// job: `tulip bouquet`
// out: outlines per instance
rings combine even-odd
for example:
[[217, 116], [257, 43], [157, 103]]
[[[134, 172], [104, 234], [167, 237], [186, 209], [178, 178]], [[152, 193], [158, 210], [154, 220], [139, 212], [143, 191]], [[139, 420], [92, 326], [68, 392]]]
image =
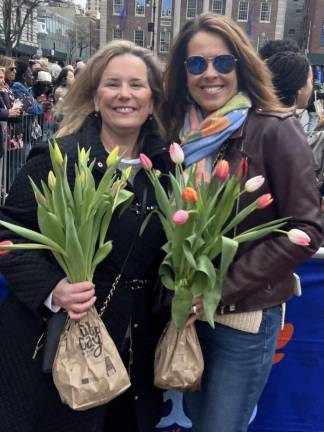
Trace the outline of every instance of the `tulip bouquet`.
[[[199, 173], [198, 165], [194, 165], [184, 172], [181, 165], [185, 157], [180, 146], [175, 143], [170, 146], [170, 155], [175, 165], [175, 175], [169, 173], [172, 192], [170, 199], [161, 185], [158, 172], [153, 169], [151, 160], [142, 153], [140, 157], [154, 188], [158, 205], [157, 211], [165, 232], [167, 241], [163, 248], [165, 256], [159, 270], [163, 285], [174, 292], [172, 304], [172, 318], [178, 330], [183, 329], [190, 313], [193, 297], [202, 297], [205, 316], [211, 326], [214, 326], [214, 315], [220, 300], [225, 276], [234, 258], [240, 243], [259, 239], [274, 231], [287, 235], [292, 242], [307, 246], [311, 240], [306, 233], [296, 229], [287, 232], [280, 229], [288, 218], [279, 219], [257, 226], [236, 235], [236, 227], [252, 212], [259, 211], [272, 203], [273, 199], [269, 193], [260, 196], [249, 205], [238, 212], [239, 199], [244, 194], [257, 191], [265, 181], [264, 177], [258, 176], [245, 181], [248, 166], [246, 160], [241, 160], [233, 174], [229, 176], [229, 163], [225, 160], [219, 161], [210, 175]], [[219, 264], [217, 268], [214, 264], [215, 258]]]
[[31, 184], [37, 203], [37, 216], [40, 233], [26, 228], [0, 220], [0, 225], [35, 243], [13, 244], [10, 240], [0, 243], [0, 250], [23, 249], [49, 249], [65, 273], [70, 283], [85, 281], [92, 281], [96, 266], [105, 259], [112, 249], [112, 241], [106, 241], [106, 235], [113, 213], [117, 207], [126, 208], [133, 198], [133, 194], [125, 189], [130, 172], [130, 168], [123, 171], [121, 177], [116, 176], [116, 168], [121, 158], [118, 154], [119, 148], [117, 147], [111, 152], [106, 161], [107, 169], [97, 188], [92, 173], [95, 161], [89, 162], [90, 150], [78, 149], [78, 162], [75, 166], [75, 181], [73, 191], [70, 187], [67, 176], [67, 155], [63, 156], [55, 140], [53, 144], [49, 143], [50, 154], [53, 170], [49, 171], [47, 185], [42, 179], [41, 184], [42, 192], [30, 177]]

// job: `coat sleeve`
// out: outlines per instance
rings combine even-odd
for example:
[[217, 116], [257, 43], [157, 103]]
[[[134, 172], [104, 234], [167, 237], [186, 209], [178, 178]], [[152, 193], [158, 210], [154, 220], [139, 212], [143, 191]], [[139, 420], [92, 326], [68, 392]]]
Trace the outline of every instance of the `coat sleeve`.
[[5, 108], [0, 108], [0, 121], [7, 121], [9, 116], [9, 109]]
[[234, 304], [268, 285], [274, 285], [284, 277], [293, 272], [294, 268], [303, 261], [313, 255], [321, 245], [323, 238], [323, 229], [320, 211], [320, 199], [316, 182], [313, 157], [305, 136], [299, 124], [295, 118], [291, 117], [275, 124], [264, 133], [264, 142], [259, 142], [263, 147], [264, 164], [267, 170], [267, 178], [274, 201], [272, 205], [276, 205], [277, 218], [291, 217], [285, 229], [297, 228], [306, 232], [311, 238], [310, 246], [304, 247], [291, 243], [286, 236], [277, 234], [272, 235], [259, 242], [235, 261], [225, 279], [222, 301], [224, 305]]
[[[12, 251], [8, 254], [0, 256], [0, 271], [5, 277], [9, 285], [11, 292], [28, 308], [35, 314], [39, 313], [46, 298], [56, 285], [65, 275], [55, 260], [50, 251], [34, 250], [20, 250], [18, 251]], [[0, 219], [38, 231], [37, 214], [37, 207], [33, 192], [28, 177], [29, 175], [39, 187], [41, 178], [47, 180], [47, 174], [51, 167], [49, 155], [47, 149], [44, 149], [39, 152], [32, 151], [31, 156], [25, 165], [20, 171], [12, 187], [6, 200], [6, 205], [0, 208]], [[9, 239], [15, 243], [30, 242], [8, 230], [0, 227], [0, 241]]]

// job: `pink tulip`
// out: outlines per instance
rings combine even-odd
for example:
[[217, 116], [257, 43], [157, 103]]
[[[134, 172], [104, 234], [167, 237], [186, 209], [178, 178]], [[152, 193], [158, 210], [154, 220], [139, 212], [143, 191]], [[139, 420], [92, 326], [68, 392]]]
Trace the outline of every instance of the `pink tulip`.
[[9, 240], [5, 240], [0, 242], [0, 255], [5, 255], [11, 252], [10, 251], [10, 250], [1, 249], [1, 245], [5, 246], [10, 245], [11, 245], [14, 243]]
[[227, 161], [225, 160], [220, 160], [222, 161], [218, 162], [214, 170], [214, 173], [213, 173], [218, 179], [223, 180], [224, 180], [228, 177], [229, 173], [229, 165]]
[[181, 225], [186, 223], [189, 217], [189, 213], [187, 211], [183, 210], [179, 210], [175, 212], [173, 216], [173, 222], [177, 225]]
[[259, 175], [260, 176], [256, 176], [246, 181], [245, 186], [245, 191], [249, 192], [253, 192], [259, 189], [263, 184], [265, 180], [265, 179], [263, 176]]
[[292, 230], [288, 231], [288, 239], [293, 243], [302, 246], [306, 246], [310, 245], [311, 240], [309, 236], [303, 231], [298, 229], [290, 229]]
[[184, 160], [184, 153], [180, 145], [179, 144], [174, 142], [174, 143], [170, 145], [169, 151], [171, 160], [176, 164], [182, 164]]
[[152, 162], [149, 157], [144, 154], [145, 153], [140, 153], [139, 157], [143, 168], [146, 170], [151, 170], [153, 165]]
[[270, 193], [268, 193], [261, 196], [256, 200], [256, 204], [258, 209], [262, 209], [266, 207], [272, 203], [273, 201], [273, 199]]

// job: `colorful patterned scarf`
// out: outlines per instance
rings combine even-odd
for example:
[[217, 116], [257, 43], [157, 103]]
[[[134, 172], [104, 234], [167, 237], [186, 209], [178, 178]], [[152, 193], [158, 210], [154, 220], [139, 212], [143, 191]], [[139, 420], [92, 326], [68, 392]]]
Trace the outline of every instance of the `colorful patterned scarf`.
[[238, 93], [221, 108], [204, 119], [200, 110], [194, 106], [191, 109], [186, 115], [184, 126], [180, 132], [180, 137], [185, 155], [185, 166], [187, 167], [216, 153], [224, 142], [243, 124], [248, 114], [248, 110], [252, 105], [251, 101], [248, 96], [242, 93]]

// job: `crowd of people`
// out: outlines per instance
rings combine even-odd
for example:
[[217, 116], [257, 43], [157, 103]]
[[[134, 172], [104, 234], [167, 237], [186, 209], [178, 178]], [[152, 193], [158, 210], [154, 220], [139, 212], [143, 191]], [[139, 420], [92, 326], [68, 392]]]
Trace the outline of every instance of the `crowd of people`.
[[[46, 142], [58, 128], [61, 118], [55, 115], [57, 104], [61, 102], [74, 81], [75, 74], [81, 71], [86, 64], [79, 59], [73, 65], [61, 66], [56, 63], [50, 63], [46, 57], [33, 59], [20, 58], [16, 59], [0, 55], [0, 152], [0, 167], [8, 167], [5, 175], [2, 169], [0, 174], [1, 196], [3, 200], [18, 171], [25, 162], [32, 146], [42, 141]], [[22, 157], [16, 157], [15, 150], [21, 150]], [[3, 156], [7, 156], [5, 162]]]
[[[91, 157], [96, 160], [93, 170], [96, 183], [102, 178], [107, 155], [119, 144], [123, 155], [121, 167], [133, 167], [128, 187], [135, 195], [134, 203], [119, 218], [114, 216], [108, 234], [114, 245], [112, 252], [97, 268], [93, 282], [69, 283], [64, 273], [47, 250], [16, 251], [0, 255], [0, 270], [7, 279], [10, 289], [9, 295], [0, 307], [0, 412], [2, 427], [9, 432], [152, 432], [162, 413], [162, 392], [153, 386], [153, 366], [154, 348], [169, 315], [169, 305], [160, 303], [162, 287], [158, 280], [158, 267], [162, 257], [163, 230], [154, 214], [142, 235], [138, 235], [143, 218], [157, 206], [153, 188], [140, 163], [139, 153], [145, 153], [163, 175], [173, 169], [167, 148], [174, 141], [182, 143], [185, 155], [184, 166], [200, 162], [210, 174], [220, 158], [226, 158], [234, 169], [242, 160], [248, 162], [248, 177], [262, 175], [266, 178], [260, 193], [272, 195], [274, 203], [249, 218], [238, 228], [243, 231], [278, 218], [289, 218], [288, 227], [306, 231], [311, 243], [305, 248], [292, 243], [284, 236], [273, 233], [255, 242], [248, 242], [241, 246], [225, 278], [221, 302], [216, 314], [228, 317], [213, 329], [203, 319], [203, 309], [199, 301], [194, 305], [190, 325], [194, 320], [204, 357], [205, 366], [200, 391], [184, 393], [194, 432], [246, 432], [253, 410], [268, 379], [286, 303], [293, 296], [295, 288], [294, 268], [317, 251], [324, 235], [320, 210], [320, 198], [311, 148], [296, 114], [296, 109], [307, 107], [312, 91], [312, 69], [303, 55], [288, 47], [274, 47], [260, 57], [240, 27], [232, 20], [221, 15], [205, 14], [186, 22], [174, 42], [163, 75], [152, 52], [126, 41], [113, 41], [94, 55], [86, 65], [68, 66], [59, 71], [41, 59], [28, 64], [20, 60], [0, 59], [5, 65], [0, 80], [5, 120], [18, 118], [25, 109], [34, 118], [52, 111], [53, 104], [57, 104], [60, 115], [56, 136], [62, 152], [69, 156], [68, 179], [74, 184], [78, 145], [91, 150]], [[74, 411], [62, 403], [50, 376], [41, 372], [41, 356], [32, 357], [36, 342], [47, 318], [63, 308], [74, 321], [82, 318], [93, 305], [100, 309], [109, 288], [123, 268], [123, 274], [112, 301], [102, 318], [129, 370], [132, 386], [122, 395], [108, 404], [82, 412]], [[47, 146], [35, 146], [12, 186], [5, 204], [0, 210], [0, 218], [31, 229], [37, 228], [37, 206], [29, 181], [30, 176], [38, 186], [51, 167]], [[187, 130], [196, 131], [199, 136], [188, 157]], [[6, 229], [0, 229], [0, 240], [25, 241]], [[239, 203], [240, 209], [249, 205], [256, 199], [254, 193], [244, 195]], [[210, 144], [202, 150], [202, 140], [213, 126]], [[295, 71], [299, 79], [290, 78]]]

